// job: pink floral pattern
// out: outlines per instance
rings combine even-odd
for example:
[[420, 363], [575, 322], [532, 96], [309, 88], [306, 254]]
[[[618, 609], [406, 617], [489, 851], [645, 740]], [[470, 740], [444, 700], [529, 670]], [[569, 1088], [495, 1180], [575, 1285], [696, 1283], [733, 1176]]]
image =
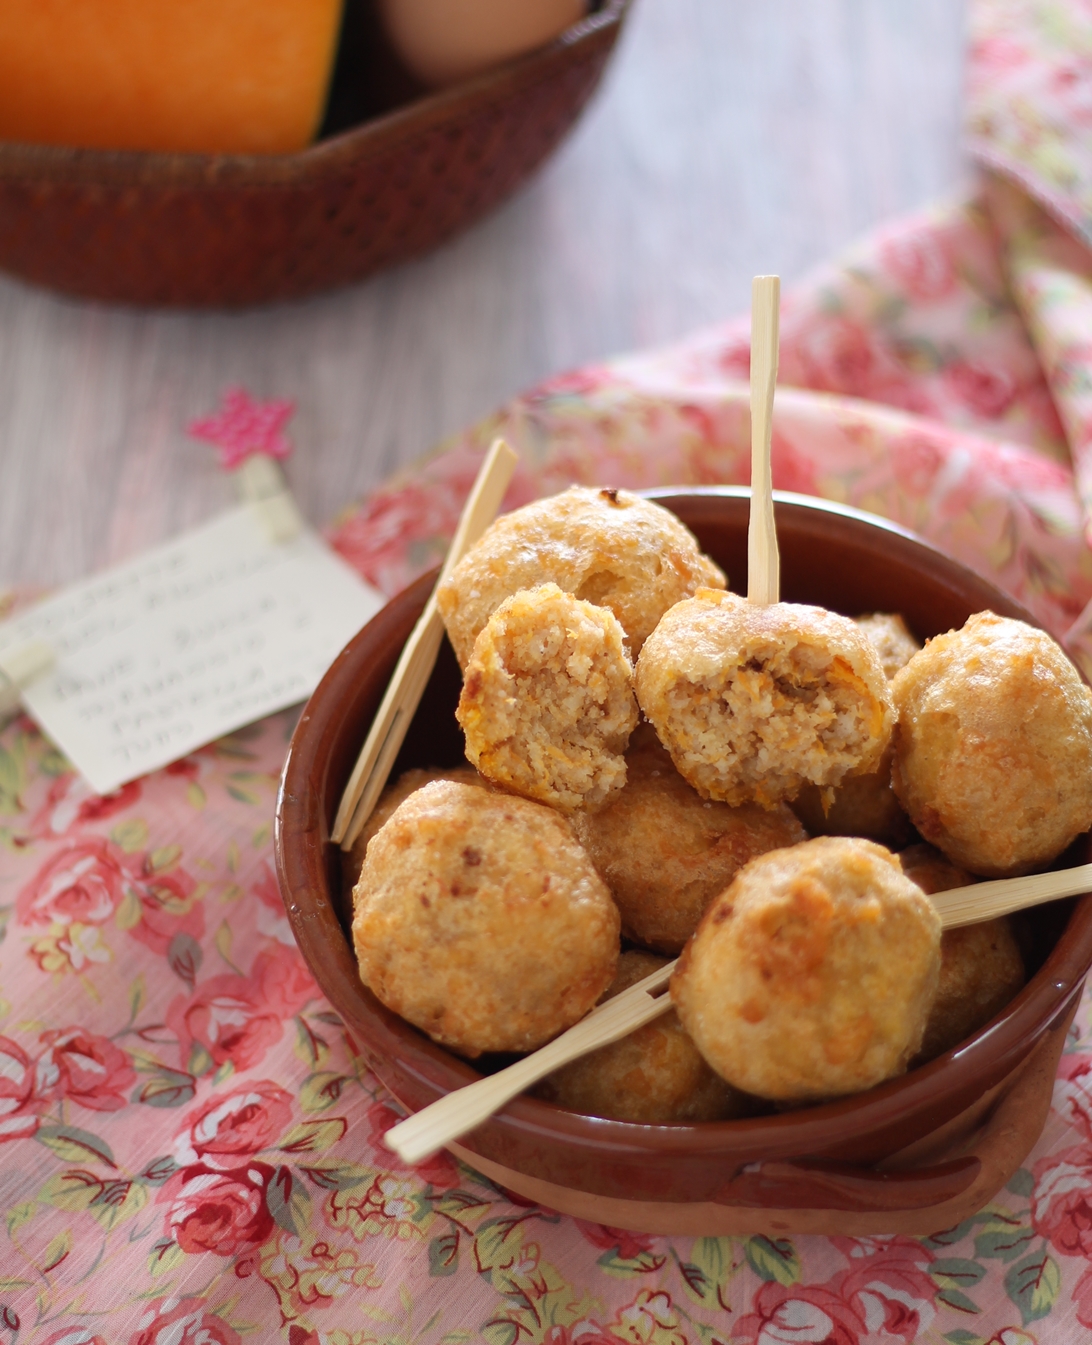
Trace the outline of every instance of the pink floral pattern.
[[172, 1154], [174, 1161], [181, 1167], [201, 1163], [214, 1168], [236, 1164], [271, 1144], [276, 1136], [287, 1131], [292, 1115], [292, 1097], [272, 1081], [260, 1081], [211, 1099], [187, 1117]]
[[1092, 86], [1088, 77], [1092, 59], [1092, 11], [1085, 2], [1060, 3], [1056, 0], [977, 0], [971, 7], [968, 95], [969, 142], [977, 156], [1015, 179], [1078, 237], [1092, 247]]
[[67, 1099], [82, 1107], [97, 1111], [117, 1111], [126, 1107], [128, 1091], [135, 1082], [136, 1076], [127, 1054], [108, 1039], [78, 1028], [51, 1029], [41, 1034], [40, 1041], [47, 1049], [38, 1057], [35, 1068], [35, 1095], [45, 1101]]
[[30, 1137], [36, 1132], [39, 1122], [36, 1106], [35, 1087], [35, 1067], [29, 1056], [18, 1043], [6, 1037], [0, 1037], [0, 1142]]
[[[128, 1345], [242, 1345], [242, 1339], [223, 1317], [214, 1312], [206, 1312], [204, 1301], [195, 1298], [155, 1300], [142, 1315]], [[65, 1337], [56, 1340], [55, 1345], [69, 1345]]]
[[[292, 715], [279, 714], [104, 798], [96, 798], [24, 718], [0, 735], [0, 1345], [239, 1345], [245, 1339], [301, 1345], [487, 1341], [492, 1345], [941, 1345], [1056, 1345], [1092, 1331], [1092, 1037], [1087, 1004], [1078, 1012], [1043, 1139], [1005, 1191], [967, 1223], [926, 1238], [660, 1238], [566, 1218], [510, 1197], [445, 1154], [407, 1168], [381, 1142], [397, 1113], [296, 953], [271, 867], [271, 814]], [[1018, 595], [1092, 672], [1092, 260], [1092, 161], [1087, 134], [1091, 8], [1042, 0], [976, 0], [971, 65], [971, 145], [996, 171], [972, 198], [886, 228], [785, 296], [774, 444], [775, 484], [868, 508], [919, 531]], [[388, 594], [440, 558], [487, 442], [502, 431], [522, 454], [510, 506], [579, 480], [628, 486], [746, 481], [748, 469], [747, 322], [736, 320], [674, 347], [557, 377], [515, 401], [334, 522], [331, 542]], [[285, 407], [238, 397], [201, 430], [228, 449], [280, 450]]]
[[1005, 258], [1013, 294], [1031, 334], [1062, 419], [1074, 466], [1076, 488], [1087, 520], [1092, 516], [1092, 377], [1092, 338], [1089, 334], [1089, 315], [1092, 311], [1092, 254], [1019, 189], [996, 177], [989, 184], [991, 207], [1000, 224]]
[[169, 1205], [163, 1231], [185, 1254], [211, 1252], [221, 1256], [234, 1256], [246, 1248], [264, 1243], [273, 1225], [268, 1200], [268, 1189], [276, 1174], [270, 1165], [254, 1161], [241, 1168], [225, 1171], [211, 1170], [199, 1164], [173, 1174], [156, 1199]]

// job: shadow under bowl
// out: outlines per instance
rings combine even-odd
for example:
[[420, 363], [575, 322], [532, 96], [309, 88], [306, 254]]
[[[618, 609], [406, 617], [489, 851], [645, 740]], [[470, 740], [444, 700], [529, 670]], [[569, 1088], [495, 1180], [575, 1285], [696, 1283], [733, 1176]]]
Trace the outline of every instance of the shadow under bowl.
[[[648, 1232], [709, 1234], [776, 1231], [931, 1232], [985, 1204], [1027, 1155], [1045, 1122], [1057, 1060], [1092, 958], [1092, 900], [1085, 896], [1025, 913], [1029, 979], [1021, 993], [986, 1027], [937, 1059], [866, 1093], [778, 1115], [704, 1124], [642, 1125], [584, 1116], [523, 1096], [453, 1146], [455, 1152], [506, 1188], [566, 1212]], [[302, 953], [372, 1069], [401, 1103], [414, 1112], [480, 1074], [384, 1007], [360, 981], [351, 941], [351, 892], [343, 890], [339, 851], [328, 839], [340, 796], [399, 655], [436, 579], [433, 572], [397, 595], [344, 649], [306, 706], [291, 743], [278, 800], [276, 851], [282, 895]], [[851, 616], [870, 611], [900, 612], [919, 639], [961, 626], [972, 613], [986, 609], [1036, 625], [1021, 605], [945, 554], [885, 520], [812, 498], [776, 493], [784, 599], [821, 605]], [[647, 494], [676, 513], [730, 577], [735, 591], [745, 591], [749, 493], [741, 487], [658, 489]], [[446, 641], [391, 778], [413, 766], [446, 766], [463, 760], [462, 736], [454, 717], [461, 677]], [[1074, 863], [1087, 858], [1087, 837], [1066, 856]]]

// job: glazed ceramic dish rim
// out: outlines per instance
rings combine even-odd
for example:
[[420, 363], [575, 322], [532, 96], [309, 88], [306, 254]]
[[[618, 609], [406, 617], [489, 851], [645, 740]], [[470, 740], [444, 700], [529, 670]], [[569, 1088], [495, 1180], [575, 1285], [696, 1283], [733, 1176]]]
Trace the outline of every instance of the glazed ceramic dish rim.
[[[512, 1127], [526, 1137], [541, 1134], [590, 1154], [598, 1150], [669, 1158], [673, 1155], [710, 1158], [747, 1145], [771, 1159], [802, 1157], [830, 1146], [808, 1138], [810, 1131], [835, 1129], [844, 1118], [848, 1132], [869, 1135], [892, 1125], [909, 1109], [924, 1105], [941, 1070], [958, 1069], [957, 1091], [978, 1076], [987, 1079], [975, 1096], [1010, 1072], [1053, 1022], [1065, 1012], [1092, 964], [1092, 897], [1078, 899], [1055, 946], [1021, 992], [984, 1030], [927, 1064], [865, 1093], [780, 1115], [700, 1124], [646, 1125], [585, 1116], [524, 1095], [488, 1124]], [[298, 891], [308, 881], [300, 853], [293, 853], [292, 840], [308, 830], [299, 823], [308, 806], [299, 793], [334, 712], [330, 697], [347, 677], [353, 656], [373, 622], [344, 649], [309, 702], [293, 737], [283, 774], [277, 812], [276, 843], [278, 870], [284, 894]], [[417, 1064], [400, 1059], [399, 1070], [436, 1096], [480, 1077], [474, 1069], [389, 1012], [361, 984], [360, 993], [380, 1036], [412, 1034]], [[921, 548], [930, 555], [932, 573], [956, 580], [969, 569], [909, 531], [885, 519], [840, 504], [786, 492], [774, 492], [778, 505], [845, 520], [854, 528], [880, 529], [905, 549]], [[285, 898], [290, 922], [302, 952], [322, 986], [325, 941], [316, 936], [316, 923], [295, 900]], [[641, 492], [670, 508], [684, 498], [747, 500], [747, 487], [681, 487]], [[436, 576], [424, 575], [391, 602], [422, 607]], [[999, 607], [1019, 610], [1020, 604], [971, 571], [977, 586], [994, 591]], [[318, 861], [321, 865], [335, 799], [329, 799], [320, 826]], [[373, 621], [382, 620], [390, 604]], [[382, 1052], [381, 1039], [372, 1048]]]
[[451, 105], [455, 107], [510, 80], [519, 83], [522, 73], [603, 29], [620, 23], [633, 0], [607, 0], [602, 8], [577, 21], [552, 41], [467, 79], [439, 90], [427, 92], [405, 104], [297, 150], [278, 154], [262, 154], [124, 150], [13, 141], [0, 144], [0, 178], [81, 181], [103, 185], [140, 183], [180, 189], [211, 184], [260, 186], [299, 185], [301, 170], [326, 176], [331, 169], [355, 167], [374, 139], [381, 142], [382, 155], [388, 155], [393, 143], [387, 136], [402, 126], [406, 140], [417, 139], [420, 119]]

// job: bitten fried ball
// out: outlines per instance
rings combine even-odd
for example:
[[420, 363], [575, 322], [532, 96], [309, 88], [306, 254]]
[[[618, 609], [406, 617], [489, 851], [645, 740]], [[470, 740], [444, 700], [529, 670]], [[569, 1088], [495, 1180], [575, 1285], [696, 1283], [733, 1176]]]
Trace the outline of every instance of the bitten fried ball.
[[[890, 784], [894, 743], [889, 743], [876, 769], [863, 774], [848, 776], [834, 789], [822, 789], [807, 783], [793, 802], [793, 809], [811, 834], [859, 836], [876, 841], [894, 849], [907, 845], [913, 837], [913, 828]], [[856, 617], [856, 623], [876, 649], [885, 675], [890, 680], [921, 647], [898, 614], [875, 613]]]
[[619, 916], [609, 894], [563, 817], [554, 810], [523, 799], [455, 782], [440, 781], [425, 785], [400, 805], [370, 843], [356, 892], [353, 937], [362, 980], [385, 1005], [447, 1047], [471, 1058], [485, 1051], [526, 1052], [534, 1049], [580, 1019], [594, 1004], [615, 974], [619, 949]]
[[885, 675], [890, 680], [923, 647], [910, 631], [901, 615], [893, 613], [874, 613], [858, 616], [855, 620], [877, 650]]
[[724, 587], [724, 574], [700, 549], [691, 532], [667, 509], [623, 490], [572, 487], [563, 493], [533, 503], [497, 519], [437, 591], [438, 604], [461, 667], [467, 667], [476, 637], [496, 608], [514, 592], [552, 582], [577, 597], [610, 609], [621, 623], [634, 658], [665, 610], [700, 587]]
[[632, 669], [620, 624], [610, 611], [570, 596], [553, 583], [514, 594], [497, 608], [477, 637], [465, 677], [456, 717], [466, 733], [466, 756], [489, 779], [513, 791], [567, 811], [597, 807], [625, 784], [625, 748], [639, 715], [632, 687]]
[[[676, 1013], [671, 1011], [622, 1039], [574, 1061], [544, 1079], [534, 1090], [537, 1096], [582, 1114], [643, 1124], [688, 1123], [722, 1120], [749, 1114], [754, 1104], [727, 1085], [705, 1062], [680, 1024]], [[602, 999], [610, 999], [667, 964], [665, 959], [649, 953], [630, 951], [621, 953], [617, 975]]]
[[903, 873], [896, 858], [883, 848], [862, 839], [823, 837], [753, 859], [707, 911], [695, 935], [685, 949], [671, 983], [671, 994], [682, 1023], [707, 1061], [736, 1089], [775, 1101], [815, 1101], [862, 1091], [903, 1072], [920, 1046], [939, 971], [940, 920], [930, 900]]
[[[941, 966], [936, 996], [926, 1024], [922, 1045], [914, 1063], [923, 1063], [952, 1048], [980, 1029], [1014, 998], [1027, 980], [1023, 958], [1009, 918], [1002, 918], [943, 931], [941, 942]], [[898, 856], [904, 872], [928, 894], [970, 885], [975, 879], [928, 844], [911, 846]]]
[[399, 805], [415, 791], [431, 781], [445, 779], [487, 788], [487, 783], [472, 766], [465, 765], [448, 768], [415, 768], [402, 773], [395, 782], [385, 789], [371, 814], [348, 853], [342, 853], [342, 872], [345, 889], [352, 890], [359, 878], [369, 840], [385, 823]]
[[648, 725], [638, 728], [626, 757], [627, 777], [625, 788], [598, 813], [573, 815], [574, 830], [610, 890], [621, 913], [624, 936], [636, 943], [670, 954], [678, 953], [693, 932], [708, 904], [725, 888], [743, 864], [756, 855], [806, 840], [806, 832], [786, 805], [767, 810], [751, 803], [736, 807], [704, 800], [683, 780]]
[[1047, 865], [1092, 824], [1092, 696], [1062, 650], [1047, 634], [1024, 623], [984, 612], [973, 615], [961, 629], [936, 637], [897, 674], [891, 685], [898, 716], [895, 738], [894, 789], [922, 836], [972, 873], [993, 877], [1020, 875]]
[[637, 699], [682, 776], [704, 797], [738, 805], [752, 800], [766, 807], [795, 797], [806, 782], [829, 788], [848, 775], [867, 772], [877, 766], [890, 736], [893, 714], [887, 682], [874, 647], [853, 621], [819, 608], [783, 603], [760, 607], [726, 592], [703, 590], [669, 610], [645, 644], [636, 666]]

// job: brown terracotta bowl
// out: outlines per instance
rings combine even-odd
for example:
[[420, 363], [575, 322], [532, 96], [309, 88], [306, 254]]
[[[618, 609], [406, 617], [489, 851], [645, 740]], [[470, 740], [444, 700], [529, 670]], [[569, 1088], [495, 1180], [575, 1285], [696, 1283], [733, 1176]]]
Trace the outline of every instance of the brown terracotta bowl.
[[264, 156], [122, 152], [0, 143], [0, 268], [31, 282], [87, 298], [143, 305], [236, 306], [297, 297], [346, 283], [425, 252], [486, 213], [516, 189], [560, 142], [595, 89], [620, 30], [630, 0], [609, 0], [553, 43], [469, 81], [429, 95], [401, 68], [375, 22], [370, 0], [349, 0], [324, 137], [300, 153]]
[[[919, 1232], [948, 1227], [992, 1198], [1031, 1149], [1046, 1118], [1057, 1060], [1092, 957], [1092, 899], [1084, 897], [1023, 914], [1029, 957], [1029, 983], [1004, 1011], [973, 1037], [923, 1067], [861, 1095], [780, 1115], [707, 1124], [647, 1126], [589, 1117], [521, 1097], [454, 1147], [458, 1154], [505, 1187], [569, 1213], [647, 1232], [710, 1234], [782, 1231]], [[339, 851], [327, 839], [339, 797], [404, 642], [435, 583], [431, 573], [394, 599], [346, 646], [302, 714], [284, 767], [275, 840], [281, 889], [298, 943], [319, 984], [344, 1019], [370, 1066], [407, 1109], [416, 1110], [479, 1076], [474, 1067], [444, 1050], [382, 1006], [360, 982], [349, 936], [351, 894], [342, 887]], [[983, 608], [1035, 624], [1019, 604], [944, 554], [884, 520], [808, 497], [776, 495], [784, 598], [826, 606], [850, 615], [877, 610], [901, 612], [922, 639], [957, 626]], [[739, 590], [745, 589], [748, 495], [738, 487], [650, 491], [689, 526]], [[459, 688], [458, 668], [446, 643], [394, 772], [414, 766], [454, 764], [462, 758], [462, 737], [453, 716]], [[1084, 859], [1089, 847], [1083, 837], [1066, 860]]]

